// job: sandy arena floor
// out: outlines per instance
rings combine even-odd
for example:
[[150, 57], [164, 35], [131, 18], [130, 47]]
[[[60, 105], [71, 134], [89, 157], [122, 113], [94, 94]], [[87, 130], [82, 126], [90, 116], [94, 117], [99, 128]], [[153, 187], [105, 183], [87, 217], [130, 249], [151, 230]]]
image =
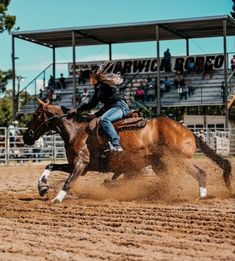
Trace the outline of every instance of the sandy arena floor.
[[[0, 165], [0, 261], [15, 260], [25, 261], [30, 260], [79, 260], [83, 261], [94, 260], [126, 261], [131, 260], [214, 260], [235, 260], [235, 196], [229, 196], [222, 179], [222, 171], [212, 162], [204, 158], [198, 158], [193, 160], [208, 172], [208, 198], [204, 200], [198, 200], [198, 193], [197, 184], [192, 177], [185, 175], [181, 168], [177, 168], [164, 182], [157, 177], [145, 176], [131, 181], [121, 182], [109, 189], [102, 184], [105, 178], [111, 176], [111, 174], [88, 173], [85, 177], [81, 177], [63, 203], [50, 206], [46, 205], [43, 198], [37, 194], [37, 179], [46, 163], [38, 163], [5, 167]], [[49, 178], [49, 182], [52, 187], [48, 196], [52, 198], [61, 186], [68, 175], [55, 171]], [[235, 175], [235, 157], [232, 161], [234, 177]], [[233, 188], [235, 192], [235, 178], [233, 177]]]

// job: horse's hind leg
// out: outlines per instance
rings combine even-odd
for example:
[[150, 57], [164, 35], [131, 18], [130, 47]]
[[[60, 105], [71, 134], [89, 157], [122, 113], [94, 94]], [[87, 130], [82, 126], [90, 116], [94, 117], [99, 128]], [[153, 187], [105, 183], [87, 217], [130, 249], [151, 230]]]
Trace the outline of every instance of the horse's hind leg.
[[199, 185], [199, 194], [200, 198], [205, 198], [207, 195], [206, 181], [207, 175], [205, 171], [196, 165], [191, 163], [189, 163], [186, 165], [187, 171], [187, 173], [197, 180]]
[[49, 186], [47, 184], [47, 180], [52, 170], [53, 171], [57, 171], [55, 170], [62, 171], [69, 173], [72, 171], [72, 166], [68, 164], [56, 164], [50, 163], [52, 164], [47, 165], [45, 169], [43, 171], [38, 180], [38, 189], [40, 196], [44, 196], [48, 191], [49, 190]]
[[123, 174], [120, 172], [116, 172], [118, 173], [114, 173], [111, 179], [111, 180], [115, 180], [119, 177], [121, 177], [119, 176]]

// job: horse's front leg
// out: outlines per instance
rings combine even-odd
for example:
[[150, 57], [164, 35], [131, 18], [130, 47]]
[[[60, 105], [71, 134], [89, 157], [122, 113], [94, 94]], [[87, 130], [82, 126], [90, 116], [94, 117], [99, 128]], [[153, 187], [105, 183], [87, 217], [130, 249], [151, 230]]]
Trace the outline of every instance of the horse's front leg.
[[49, 190], [49, 186], [47, 185], [47, 181], [49, 176], [52, 170], [53, 171], [61, 171], [65, 172], [70, 173], [72, 172], [73, 166], [69, 164], [56, 164], [50, 163], [52, 164], [47, 165], [45, 169], [43, 171], [38, 180], [38, 189], [40, 196], [44, 196], [48, 191]]
[[86, 169], [89, 163], [89, 157], [90, 155], [88, 150], [86, 146], [81, 150], [79, 151], [77, 156], [75, 159], [74, 168], [65, 183], [62, 190], [60, 190], [55, 198], [51, 200], [51, 203], [55, 203], [57, 201], [62, 202], [66, 195], [68, 191], [72, 186], [72, 185], [83, 172], [87, 170]]

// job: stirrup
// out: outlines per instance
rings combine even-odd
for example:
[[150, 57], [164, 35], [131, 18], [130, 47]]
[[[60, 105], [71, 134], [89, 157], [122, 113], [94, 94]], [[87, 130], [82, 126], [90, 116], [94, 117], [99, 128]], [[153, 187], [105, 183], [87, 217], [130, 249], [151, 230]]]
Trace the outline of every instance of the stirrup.
[[105, 147], [104, 150], [105, 153], [109, 152], [114, 153], [119, 152], [123, 152], [124, 151], [122, 147], [121, 146], [115, 147], [114, 147], [110, 141], [107, 143], [106, 149]]

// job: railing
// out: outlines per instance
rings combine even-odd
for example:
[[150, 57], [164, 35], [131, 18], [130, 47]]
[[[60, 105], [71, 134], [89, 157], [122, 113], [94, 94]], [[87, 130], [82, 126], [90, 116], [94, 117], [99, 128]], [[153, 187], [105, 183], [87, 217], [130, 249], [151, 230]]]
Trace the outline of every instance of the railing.
[[[42, 80], [42, 87], [45, 88], [46, 84], [46, 74], [48, 73], [49, 69], [52, 70], [52, 64], [50, 64], [31, 81], [21, 90], [19, 92], [17, 95], [17, 100], [18, 102], [19, 98], [22, 98], [21, 102], [23, 103], [21, 104], [25, 104], [28, 102], [34, 99], [34, 107], [36, 110], [36, 105], [35, 96], [36, 98], [38, 87], [37, 89], [38, 82], [36, 81]], [[19, 107], [18, 110], [20, 109]], [[51, 72], [50, 73], [51, 75]], [[22, 95], [23, 94], [25, 95]]]
[[[39, 162], [44, 160], [51, 161], [66, 160], [66, 155], [63, 141], [59, 135], [44, 135], [42, 138], [43, 140], [40, 147], [34, 145], [32, 146], [24, 145], [21, 134], [14, 138], [10, 134], [11, 129], [7, 128], [0, 128], [0, 163], [7, 165], [13, 163], [35, 162]], [[204, 129], [203, 135], [205, 140], [209, 146], [219, 154], [225, 156], [231, 155], [235, 155], [235, 129], [224, 130], [208, 129]], [[200, 134], [199, 130], [192, 131], [197, 135], [201, 135]], [[26, 128], [18, 128], [19, 131], [23, 132]]]
[[[41, 146], [32, 146], [24, 145], [23, 140], [23, 135], [19, 134], [15, 135], [16, 136], [11, 135], [12, 129], [8, 128], [0, 128], [0, 162], [7, 165], [15, 162], [22, 163], [27, 161], [38, 162], [44, 160], [56, 161], [57, 160], [65, 160], [66, 158], [63, 139], [61, 139], [59, 135], [45, 135], [41, 138], [43, 139]], [[25, 130], [25, 128], [18, 128], [17, 131], [23, 133]]]
[[[47, 86], [47, 81], [49, 78], [49, 76], [53, 74], [52, 71], [53, 70], [52, 65], [54, 64], [50, 64], [32, 80], [22, 89], [17, 94], [16, 96], [18, 102], [19, 98], [21, 99], [20, 103], [23, 104], [23, 105], [32, 100], [34, 101], [34, 109], [36, 109], [36, 98], [40, 88], [42, 88], [44, 90]], [[68, 71], [68, 63], [56, 63], [55, 65], [57, 69], [64, 73]], [[21, 108], [18, 108], [18, 112], [20, 109]]]

